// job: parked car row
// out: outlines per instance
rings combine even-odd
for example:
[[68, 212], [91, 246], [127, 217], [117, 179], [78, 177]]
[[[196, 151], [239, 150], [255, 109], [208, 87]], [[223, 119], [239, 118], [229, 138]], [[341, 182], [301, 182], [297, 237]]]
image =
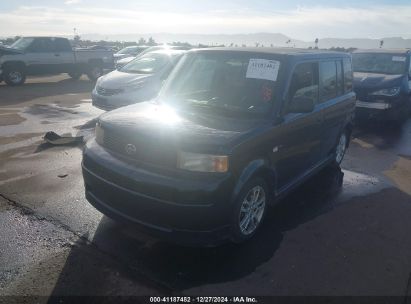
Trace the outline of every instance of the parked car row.
[[[354, 90], [357, 96], [356, 109], [356, 121], [366, 121], [370, 119], [384, 120], [396, 123], [401, 122], [409, 116], [411, 112], [410, 93], [411, 95], [411, 77], [410, 50], [406, 49], [389, 50], [383, 49], [377, 49], [375, 50], [362, 50], [356, 51], [352, 54], [354, 73]], [[150, 89], [140, 82], [134, 93], [131, 85], [127, 95], [121, 96], [121, 90], [111, 91], [117, 82], [117, 86], [126, 85], [125, 83], [121, 84], [116, 80], [119, 74], [114, 72], [109, 78], [105, 84], [99, 87], [109, 86], [109, 96], [99, 96], [97, 89], [97, 85], [93, 93], [93, 99], [95, 106], [108, 110], [129, 104], [139, 102], [147, 99], [147, 96], [140, 93]], [[128, 57], [117, 62], [117, 69], [121, 71], [123, 66], [135, 59]], [[137, 57], [161, 49], [170, 49], [170, 48], [162, 46], [148, 48]], [[156, 85], [156, 90], [151, 90], [151, 97], [155, 96], [159, 91], [161, 87], [161, 80]], [[103, 105], [107, 102], [107, 106]]]

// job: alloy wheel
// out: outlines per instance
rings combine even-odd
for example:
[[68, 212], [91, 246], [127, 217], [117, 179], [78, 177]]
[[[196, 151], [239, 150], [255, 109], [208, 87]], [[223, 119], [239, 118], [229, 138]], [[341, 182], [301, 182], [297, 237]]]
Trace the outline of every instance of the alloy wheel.
[[239, 226], [240, 230], [243, 235], [250, 235], [256, 230], [260, 223], [263, 217], [265, 209], [266, 203], [266, 195], [263, 187], [258, 185], [249, 190], [243, 201], [240, 209], [239, 218]]
[[336, 159], [337, 164], [340, 164], [342, 161], [344, 157], [346, 151], [347, 143], [347, 136], [345, 132], [340, 136], [339, 142], [336, 149]]

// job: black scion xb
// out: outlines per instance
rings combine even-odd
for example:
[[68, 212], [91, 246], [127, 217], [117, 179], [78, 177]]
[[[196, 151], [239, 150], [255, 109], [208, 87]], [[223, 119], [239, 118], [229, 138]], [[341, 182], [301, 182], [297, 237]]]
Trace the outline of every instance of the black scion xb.
[[291, 190], [324, 167], [341, 163], [349, 141], [355, 104], [355, 95], [352, 90], [351, 58], [349, 54], [311, 50], [256, 48], [216, 48], [188, 52], [173, 71], [158, 97], [154, 100], [133, 105], [104, 114], [98, 120], [95, 139], [88, 142], [85, 148], [82, 165], [87, 199], [96, 208], [113, 219], [134, 224], [141, 229], [164, 239], [191, 244], [216, 244], [222, 241], [242, 242], [251, 238], [261, 225], [268, 207]]

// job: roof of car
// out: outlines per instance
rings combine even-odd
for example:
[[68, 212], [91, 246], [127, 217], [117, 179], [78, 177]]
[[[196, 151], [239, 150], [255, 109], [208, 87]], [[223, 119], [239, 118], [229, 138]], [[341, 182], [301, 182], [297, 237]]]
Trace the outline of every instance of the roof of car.
[[315, 49], [310, 49], [288, 48], [282, 48], [260, 47], [211, 47], [213, 48], [200, 49], [196, 49], [192, 51], [220, 51], [241, 52], [260, 53], [277, 55], [306, 56], [310, 56], [308, 57], [315, 56], [323, 55], [332, 56], [349, 56], [348, 53], [332, 51]]
[[359, 49], [354, 51], [353, 53], [374, 53], [391, 54], [406, 54], [410, 53], [410, 49], [406, 48], [390, 49], [379, 48], [377, 49]]

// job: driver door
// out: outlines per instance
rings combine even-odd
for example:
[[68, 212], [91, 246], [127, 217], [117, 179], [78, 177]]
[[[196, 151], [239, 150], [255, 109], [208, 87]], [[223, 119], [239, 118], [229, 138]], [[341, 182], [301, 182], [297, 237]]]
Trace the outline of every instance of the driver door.
[[27, 57], [28, 59], [27, 64], [28, 74], [51, 74], [55, 73], [58, 67], [59, 61], [59, 56], [56, 56], [55, 48], [53, 41], [49, 38], [36, 38], [28, 48], [27, 51]]

